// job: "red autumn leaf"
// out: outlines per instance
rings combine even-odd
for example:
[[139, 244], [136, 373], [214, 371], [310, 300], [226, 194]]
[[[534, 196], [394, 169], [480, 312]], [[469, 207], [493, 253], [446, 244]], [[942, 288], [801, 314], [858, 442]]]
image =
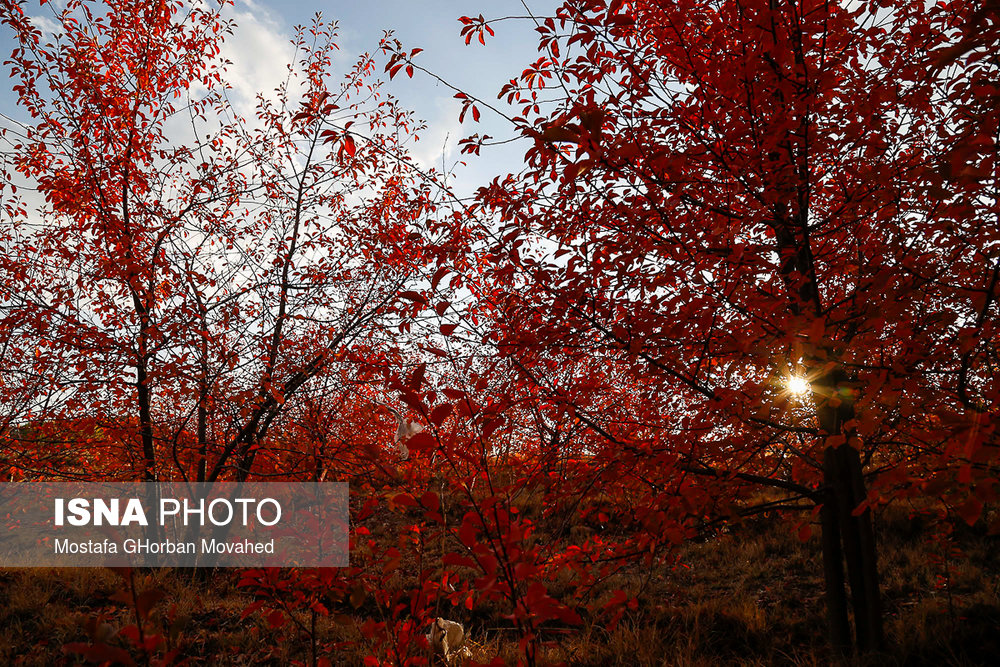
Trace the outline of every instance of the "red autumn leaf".
[[428, 299], [418, 292], [414, 291], [405, 291], [400, 293], [399, 298], [405, 299], [419, 303], [426, 303]]
[[391, 504], [404, 507], [414, 507], [417, 503], [413, 496], [408, 493], [399, 493], [391, 496]]
[[974, 496], [967, 499], [958, 509], [959, 516], [970, 526], [974, 525], [979, 519], [983, 511], [983, 502]]
[[464, 518], [459, 530], [458, 536], [462, 544], [469, 548], [475, 547], [478, 533], [477, 524], [477, 518], [470, 513]]
[[450, 404], [443, 404], [436, 407], [431, 414], [431, 422], [436, 426], [440, 427], [448, 416], [450, 416], [453, 410], [453, 406]]
[[270, 627], [274, 628], [278, 628], [284, 625], [286, 618], [284, 614], [279, 610], [273, 610], [267, 617], [267, 621]]
[[342, 144], [343, 148], [350, 157], [355, 157], [356, 153], [356, 145], [354, 140], [352, 136], [345, 133], [342, 140]]
[[430, 433], [424, 431], [418, 433], [406, 440], [406, 445], [408, 449], [414, 452], [427, 452], [436, 448], [438, 443]]
[[435, 512], [440, 509], [440, 503], [439, 496], [434, 491], [426, 491], [421, 497], [421, 505], [429, 510]]

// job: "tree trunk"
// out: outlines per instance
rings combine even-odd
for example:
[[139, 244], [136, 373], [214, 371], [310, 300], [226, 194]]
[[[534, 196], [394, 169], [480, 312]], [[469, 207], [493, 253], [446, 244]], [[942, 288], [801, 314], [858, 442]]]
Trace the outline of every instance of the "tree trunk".
[[831, 643], [835, 651], [842, 656], [850, 655], [852, 642], [848, 613], [842, 550], [841, 546], [837, 505], [830, 480], [826, 479], [827, 489], [824, 495], [821, 511], [821, 536], [828, 626]]
[[[154, 437], [152, 423], [151, 397], [152, 393], [149, 386], [147, 344], [145, 330], [140, 333], [139, 346], [140, 355], [137, 364], [137, 393], [139, 412], [140, 431], [143, 453], [143, 470], [142, 481], [147, 484], [146, 495], [146, 502], [149, 507], [159, 508], [160, 496], [157, 480]], [[158, 523], [154, 521], [146, 528], [146, 536], [152, 541], [159, 541], [161, 533]]]
[[870, 512], [867, 508], [859, 515], [854, 511], [865, 500], [864, 484], [858, 451], [846, 444], [836, 448], [834, 459], [838, 468], [837, 481], [841, 534], [853, 601], [857, 645], [860, 653], [881, 650], [883, 643], [883, 636], [876, 552]]
[[819, 422], [828, 439], [837, 438], [824, 451], [824, 481], [826, 486], [822, 513], [824, 570], [826, 577], [828, 613], [832, 643], [840, 650], [849, 639], [849, 628], [845, 628], [844, 561], [850, 588], [857, 650], [862, 653], [881, 650], [884, 644], [876, 548], [870, 510], [856, 511], [867, 496], [859, 452], [851, 443], [853, 430], [845, 426], [854, 416], [853, 395], [842, 369], [834, 367], [813, 382]]
[[156, 482], [156, 468], [154, 438], [152, 423], [151, 396], [147, 366], [148, 357], [144, 338], [140, 338], [139, 346], [140, 352], [136, 367], [137, 372], [136, 376], [137, 398], [139, 413], [140, 436], [143, 456], [142, 482]]

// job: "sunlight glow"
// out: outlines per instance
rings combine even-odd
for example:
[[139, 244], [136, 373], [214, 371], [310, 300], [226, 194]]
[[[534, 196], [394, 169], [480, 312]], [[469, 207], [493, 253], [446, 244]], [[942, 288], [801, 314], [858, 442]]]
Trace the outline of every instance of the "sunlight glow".
[[807, 380], [798, 376], [792, 376], [788, 380], [787, 387], [790, 393], [797, 395], [806, 395], [810, 390], [810, 386]]

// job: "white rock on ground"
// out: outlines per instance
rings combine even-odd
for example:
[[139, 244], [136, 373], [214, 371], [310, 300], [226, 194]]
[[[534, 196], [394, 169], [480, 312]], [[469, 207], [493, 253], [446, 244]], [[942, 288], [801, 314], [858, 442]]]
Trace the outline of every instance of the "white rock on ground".
[[459, 623], [438, 617], [435, 621], [426, 635], [428, 642], [436, 654], [444, 658], [447, 665], [461, 664], [472, 657], [471, 651], [464, 644], [466, 638], [463, 626]]

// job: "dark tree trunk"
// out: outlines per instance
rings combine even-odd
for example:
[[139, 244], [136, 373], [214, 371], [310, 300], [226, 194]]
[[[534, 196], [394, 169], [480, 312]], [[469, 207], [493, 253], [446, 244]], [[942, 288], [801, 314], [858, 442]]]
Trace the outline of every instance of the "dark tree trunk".
[[[140, 432], [143, 454], [143, 468], [142, 481], [147, 483], [147, 505], [155, 508], [159, 507], [160, 497], [157, 481], [155, 445], [152, 421], [152, 392], [149, 385], [148, 364], [149, 359], [147, 333], [147, 320], [144, 316], [140, 320], [142, 329], [139, 335], [139, 356], [136, 367], [137, 393]], [[150, 541], [159, 541], [161, 533], [158, 523], [154, 520], [145, 531]]]
[[[836, 499], [832, 490], [831, 479], [825, 480], [827, 486], [820, 515], [822, 532], [821, 536], [827, 612], [827, 620], [831, 643], [836, 652], [843, 656], [850, 654], [852, 642], [849, 622], [842, 549], [840, 539], [838, 513]], [[828, 456], [833, 451], [828, 449]]]
[[845, 644], [846, 617], [845, 611], [844, 566], [846, 561], [846, 578], [850, 585], [856, 644], [860, 654], [881, 650], [884, 644], [876, 548], [870, 510], [856, 511], [867, 496], [859, 451], [850, 443], [854, 432], [845, 425], [854, 417], [853, 393], [842, 370], [834, 367], [813, 382], [819, 422], [828, 439], [837, 438], [824, 451], [824, 504], [822, 512], [824, 571], [826, 575], [828, 613], [832, 643], [840, 650]]

